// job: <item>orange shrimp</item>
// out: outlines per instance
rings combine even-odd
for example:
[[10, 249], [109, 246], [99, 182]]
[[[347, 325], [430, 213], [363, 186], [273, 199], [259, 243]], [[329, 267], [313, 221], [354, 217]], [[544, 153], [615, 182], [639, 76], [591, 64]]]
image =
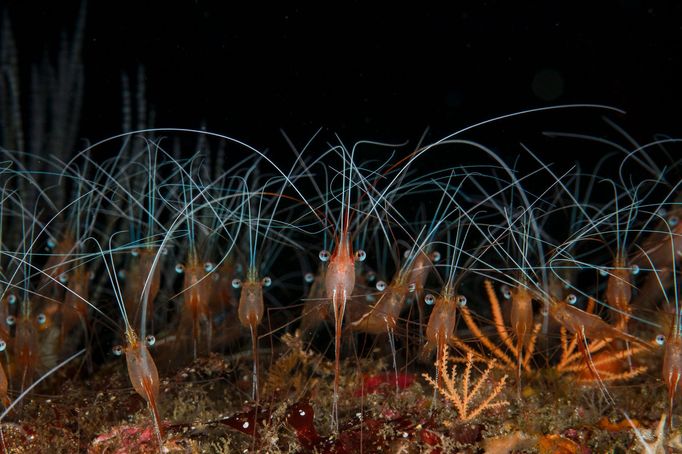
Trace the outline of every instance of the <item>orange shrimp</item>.
[[257, 403], [259, 400], [259, 370], [258, 337], [257, 331], [264, 314], [263, 287], [267, 287], [271, 284], [271, 280], [268, 276], [262, 279], [258, 279], [258, 274], [255, 268], [249, 268], [246, 279], [242, 282], [235, 278], [233, 283], [234, 287], [241, 288], [238, 311], [238, 315], [241, 325], [250, 329], [252, 342], [253, 362], [252, 385], [252, 397]]
[[135, 314], [134, 321], [137, 322], [141, 319], [140, 307], [139, 303], [142, 297], [145, 286], [145, 282], [149, 279], [148, 291], [149, 295], [147, 299], [146, 319], [151, 319], [153, 312], [153, 303], [160, 289], [160, 274], [161, 266], [158, 265], [152, 269], [154, 261], [158, 253], [158, 249], [152, 246], [147, 246], [143, 248], [136, 248], [131, 251], [133, 260], [126, 273], [126, 280], [124, 288], [124, 300], [126, 304], [126, 311], [131, 314]]
[[531, 293], [523, 283], [509, 290], [509, 294], [511, 301], [510, 319], [512, 331], [516, 337], [517, 358], [517, 390], [520, 394], [522, 368], [525, 361], [524, 352], [528, 355], [528, 347], [533, 329], [534, 325], [534, 319]]
[[[338, 410], [341, 343], [342, 325], [347, 301], [349, 300], [355, 286], [355, 259], [349, 239], [348, 234], [343, 232], [329, 261], [325, 279], [325, 286], [327, 298], [331, 298], [333, 310], [335, 327], [335, 373], [332, 418], [332, 424], [333, 430], [338, 431]], [[320, 253], [321, 258], [325, 258], [323, 253]]]
[[631, 269], [626, 267], [626, 259], [622, 252], [616, 255], [613, 264], [613, 269], [610, 270], [605, 297], [607, 302], [615, 309], [616, 326], [625, 330], [631, 314], [631, 310], [630, 302], [632, 294], [632, 273]]
[[[206, 269], [205, 265], [199, 262], [196, 252], [194, 250], [191, 254], [187, 264], [184, 268], [184, 306], [179, 327], [181, 331], [185, 331], [188, 326], [191, 326], [193, 345], [193, 357], [196, 359], [203, 337], [205, 337], [205, 350], [202, 346], [201, 351], [207, 353], [210, 351], [211, 343], [211, 330], [212, 326], [210, 319], [209, 299], [212, 289], [212, 280], [207, 275]], [[204, 326], [206, 332], [204, 334], [201, 326]], [[176, 271], [182, 269], [176, 267]]]
[[84, 301], [88, 299], [90, 280], [90, 273], [83, 265], [72, 272], [67, 284], [69, 291], [65, 292], [64, 302], [64, 306], [61, 312], [61, 324], [59, 345], [63, 345], [67, 335], [80, 323], [87, 327], [88, 308], [88, 304]]
[[[153, 418], [154, 427], [160, 450], [163, 446], [163, 441], [160, 423], [161, 419], [158, 410], [158, 406], [159, 386], [160, 382], [158, 372], [154, 361], [150, 353], [145, 344], [138, 339], [137, 335], [131, 327], [128, 327], [125, 332], [127, 344], [123, 351], [125, 354], [129, 378], [136, 392], [147, 401]], [[153, 344], [153, 336], [148, 336], [146, 340], [148, 344]]]
[[[437, 362], [436, 370], [441, 372], [442, 366], [443, 354], [445, 347], [453, 341], [455, 337], [454, 333], [456, 322], [456, 317], [457, 309], [466, 303], [466, 298], [461, 295], [456, 295], [454, 291], [451, 287], [446, 285], [441, 295], [436, 298], [430, 294], [425, 297], [426, 304], [435, 304], [428, 321], [426, 332], [427, 341], [431, 347], [436, 346]], [[443, 378], [438, 376], [438, 380], [440, 384]]]

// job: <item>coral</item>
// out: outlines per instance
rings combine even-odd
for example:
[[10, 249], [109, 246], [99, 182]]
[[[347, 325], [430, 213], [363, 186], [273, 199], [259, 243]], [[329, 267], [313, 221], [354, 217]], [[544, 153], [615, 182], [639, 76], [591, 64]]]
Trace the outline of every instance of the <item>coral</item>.
[[486, 362], [486, 368], [477, 381], [472, 382], [472, 371], [474, 367], [475, 357], [472, 353], [467, 353], [465, 370], [458, 385], [455, 363], [449, 372], [448, 367], [448, 352], [446, 347], [443, 352], [443, 357], [436, 363], [438, 367], [436, 380], [426, 374], [422, 374], [426, 381], [430, 384], [455, 406], [460, 420], [466, 422], [474, 419], [486, 410], [497, 409], [509, 405], [509, 401], [501, 400], [493, 402], [505, 388], [507, 375], [496, 381], [489, 382], [490, 373], [494, 369], [496, 360], [490, 360]]

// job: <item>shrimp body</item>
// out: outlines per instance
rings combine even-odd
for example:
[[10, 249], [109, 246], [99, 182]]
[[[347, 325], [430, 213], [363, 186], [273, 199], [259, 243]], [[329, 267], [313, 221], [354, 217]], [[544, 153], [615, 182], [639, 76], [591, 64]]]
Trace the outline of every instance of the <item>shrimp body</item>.
[[355, 286], [355, 262], [349, 240], [345, 235], [337, 246], [330, 260], [325, 277], [325, 286], [327, 297], [332, 299], [332, 302], [336, 315], [340, 310], [342, 318], [346, 302], [352, 293]]
[[250, 329], [251, 334], [253, 359], [252, 388], [252, 397], [257, 403], [259, 399], [259, 368], [258, 345], [258, 336], [257, 331], [264, 314], [263, 285], [270, 282], [269, 278], [259, 279], [255, 268], [250, 268], [244, 281], [240, 283], [241, 287], [241, 292], [239, 301], [238, 314], [241, 325]]
[[[528, 344], [534, 324], [533, 317], [532, 296], [525, 286], [519, 286], [511, 290], [511, 308], [510, 317], [511, 327], [517, 339], [517, 349], [520, 353], [522, 347]], [[520, 354], [519, 359], [520, 362]]]
[[626, 266], [625, 256], [619, 253], [614, 261], [613, 268], [610, 272], [609, 278], [607, 282], [606, 299], [610, 305], [616, 309], [617, 313], [616, 317], [618, 322], [618, 326], [625, 328], [631, 312], [630, 302], [632, 295], [632, 284], [631, 271]]
[[144, 343], [139, 341], [136, 333], [130, 327], [126, 331], [127, 344], [124, 350], [126, 358], [127, 367], [129, 378], [136, 392], [147, 401], [153, 416], [155, 429], [160, 448], [162, 445], [162, 436], [160, 426], [160, 418], [157, 405], [159, 393], [159, 386], [160, 382], [157, 368], [153, 359], [148, 349]]
[[347, 302], [351, 295], [355, 286], [355, 265], [349, 240], [346, 233], [341, 238], [335, 249], [334, 253], [330, 259], [325, 278], [325, 286], [327, 298], [331, 298], [334, 316], [335, 326], [335, 373], [332, 418], [332, 429], [338, 431], [338, 409], [341, 343], [342, 326]]

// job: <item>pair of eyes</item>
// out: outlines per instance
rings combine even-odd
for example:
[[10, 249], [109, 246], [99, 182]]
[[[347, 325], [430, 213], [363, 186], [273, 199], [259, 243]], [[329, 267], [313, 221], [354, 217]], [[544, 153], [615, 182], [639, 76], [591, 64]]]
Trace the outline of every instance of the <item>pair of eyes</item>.
[[[511, 290], [508, 286], [504, 285], [501, 287], [501, 291], [504, 298], [508, 300], [511, 299], [512, 295]], [[575, 305], [578, 301], [578, 297], [574, 294], [569, 294], [566, 298], [566, 302], [571, 305]]]
[[[261, 281], [261, 283], [263, 287], [267, 287], [271, 286], [272, 282], [272, 278], [265, 276]], [[242, 284], [242, 280], [235, 278], [237, 279], [233, 279], [232, 283], [232, 287], [236, 289], [237, 289], [241, 288]]]
[[[326, 262], [330, 260], [331, 258], [331, 254], [330, 252], [326, 250], [322, 250], [319, 254], [319, 258], [322, 262]], [[363, 262], [366, 258], [366, 252], [363, 250], [359, 250], [355, 252], [355, 260], [358, 261]]]
[[[116, 356], [120, 356], [123, 354], [124, 350], [123, 346], [119, 345], [115, 345], [112, 349], [112, 353]], [[154, 336], [150, 334], [145, 337], [145, 343], [150, 347], [154, 345], [156, 341], [155, 336]]]
[[[46, 315], [42, 313], [41, 313], [37, 315], [36, 320], [38, 324], [42, 325], [46, 323], [47, 319]], [[10, 315], [5, 320], [7, 325], [10, 326], [14, 326], [16, 323], [16, 318], [14, 315]]]
[[[215, 269], [215, 265], [211, 262], [205, 262], [204, 265], [204, 271], [207, 273], [211, 272]], [[185, 270], [185, 266], [181, 263], [177, 263], [175, 267], [175, 272], [178, 274], [183, 274]]]
[[[458, 306], [462, 307], [466, 306], [467, 302], [467, 298], [465, 296], [461, 295], [457, 295], [455, 300]], [[431, 294], [427, 294], [424, 299], [427, 305], [431, 305], [435, 304], [436, 298], [435, 296]]]

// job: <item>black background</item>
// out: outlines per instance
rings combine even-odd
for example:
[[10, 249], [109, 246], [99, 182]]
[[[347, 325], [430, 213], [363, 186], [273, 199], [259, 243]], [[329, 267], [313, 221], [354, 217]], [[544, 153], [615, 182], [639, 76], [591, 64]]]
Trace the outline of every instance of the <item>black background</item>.
[[[286, 6], [277, 2], [229, 2], [183, 1], [172, 2], [92, 1], [88, 4], [83, 58], [86, 68], [86, 92], [82, 136], [95, 140], [121, 131], [121, 73], [134, 77], [140, 64], [145, 68], [149, 104], [156, 110], [156, 127], [201, 127], [228, 134], [265, 149], [283, 146], [280, 128], [301, 142], [320, 128], [338, 134], [345, 140], [417, 141], [427, 127], [432, 140], [463, 127], [494, 116], [531, 108], [565, 103], [598, 103], [625, 109], [629, 114], [612, 118], [644, 142], [659, 133], [679, 136], [681, 111], [682, 3], [608, 2], [450, 2], [449, 8], [419, 5], [415, 3], [378, 5], [371, 2], [317, 2], [316, 6]], [[55, 56], [61, 31], [71, 32], [78, 16], [79, 2], [52, 2], [8, 1], [7, 6], [20, 51], [23, 72], [46, 52]], [[582, 111], [557, 119], [568, 130], [581, 130], [566, 123], [602, 114]], [[560, 126], [544, 125], [537, 115], [523, 124], [531, 129]]]

